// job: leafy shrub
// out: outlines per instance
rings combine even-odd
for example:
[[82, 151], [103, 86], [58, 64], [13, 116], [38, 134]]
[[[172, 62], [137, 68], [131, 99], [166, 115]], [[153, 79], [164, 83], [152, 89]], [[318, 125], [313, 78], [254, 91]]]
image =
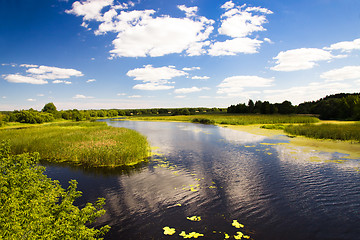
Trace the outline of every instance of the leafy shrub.
[[103, 207], [105, 199], [99, 198], [95, 204], [87, 203], [85, 207], [81, 209], [73, 205], [75, 199], [81, 197], [81, 192], [76, 190], [78, 183], [74, 180], [69, 181], [70, 185], [66, 190], [62, 188], [57, 180], [52, 180], [43, 174], [45, 168], [38, 165], [39, 157], [39, 153], [12, 155], [10, 153], [10, 147], [8, 143], [3, 141], [0, 146], [0, 239], [98, 239], [111, 228], [107, 225], [97, 229], [85, 226], [86, 224], [94, 222], [97, 218], [105, 213]]
[[215, 121], [207, 118], [194, 118], [190, 121], [193, 123], [209, 124], [215, 124]]

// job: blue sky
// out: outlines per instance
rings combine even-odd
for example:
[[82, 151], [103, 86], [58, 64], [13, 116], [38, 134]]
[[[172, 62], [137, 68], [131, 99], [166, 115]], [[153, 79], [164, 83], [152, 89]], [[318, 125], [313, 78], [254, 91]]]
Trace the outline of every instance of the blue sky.
[[202, 107], [227, 107], [232, 104], [247, 103], [249, 99], [276, 102], [288, 100], [295, 104], [305, 101], [316, 100], [327, 95], [342, 92], [360, 92], [360, 0], [304, 0], [300, 1], [284, 0], [213, 1], [209, 0], [137, 0], [131, 1], [109, 0], [85, 0], [79, 1], [67, 0], [0, 0], [0, 110], [41, 109], [47, 102], [54, 102], [58, 109], [80, 109]]

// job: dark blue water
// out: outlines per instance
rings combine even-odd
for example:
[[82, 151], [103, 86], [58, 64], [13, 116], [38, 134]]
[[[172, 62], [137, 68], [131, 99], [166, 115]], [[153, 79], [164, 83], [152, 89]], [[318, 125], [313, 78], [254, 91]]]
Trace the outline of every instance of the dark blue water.
[[[99, 170], [85, 170], [56, 166], [47, 166], [47, 176], [59, 180], [65, 188], [69, 179], [76, 179], [79, 183], [79, 189], [84, 193], [77, 203], [81, 205], [87, 202], [95, 202], [98, 197], [105, 197], [107, 214], [97, 221], [98, 226], [109, 223], [111, 230], [104, 239], [184, 239], [179, 235], [183, 230], [187, 234], [193, 231], [204, 235], [198, 239], [224, 239], [228, 235], [232, 240], [240, 232], [256, 240], [339, 239], [360, 239], [360, 159], [347, 159], [345, 154], [319, 152], [286, 144], [290, 141], [284, 136], [266, 137], [214, 126], [185, 123], [127, 121], [108, 122], [111, 126], [135, 129], [147, 137], [155, 154], [149, 163], [133, 169], [105, 171]], [[176, 229], [174, 235], [163, 235], [165, 226]], [[245, 227], [236, 228], [232, 224], [235, 219]], [[194, 216], [201, 217], [201, 221], [191, 221], [186, 218]]]

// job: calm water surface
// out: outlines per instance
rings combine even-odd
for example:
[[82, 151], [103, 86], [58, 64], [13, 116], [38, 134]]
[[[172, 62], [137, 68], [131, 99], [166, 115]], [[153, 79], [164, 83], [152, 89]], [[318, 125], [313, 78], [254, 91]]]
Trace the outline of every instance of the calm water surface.
[[[187, 234], [194, 231], [205, 235], [198, 239], [225, 239], [225, 232], [232, 240], [239, 231], [257, 240], [338, 239], [360, 239], [360, 159], [348, 159], [344, 154], [313, 151], [303, 148], [292, 147], [285, 136], [266, 137], [214, 126], [187, 123], [127, 121], [107, 122], [111, 126], [135, 129], [147, 137], [155, 153], [150, 162], [132, 170], [118, 171], [85, 170], [56, 166], [47, 166], [47, 175], [54, 179], [58, 179], [65, 188], [69, 179], [76, 179], [83, 194], [77, 203], [81, 205], [87, 202], [95, 202], [98, 197], [105, 197], [107, 214], [98, 221], [98, 225], [109, 224], [112, 228], [104, 239], [184, 239], [179, 235], [183, 230]], [[175, 228], [175, 235], [164, 235], [163, 227]], [[232, 226], [234, 219], [245, 226], [239, 229]], [[200, 216], [202, 221], [191, 221], [186, 218], [193, 216]]]

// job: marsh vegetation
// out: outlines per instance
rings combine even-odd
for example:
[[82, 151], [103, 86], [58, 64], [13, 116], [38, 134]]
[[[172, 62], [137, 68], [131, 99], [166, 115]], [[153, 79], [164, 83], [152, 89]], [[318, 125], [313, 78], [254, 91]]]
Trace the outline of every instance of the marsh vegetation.
[[12, 146], [12, 154], [20, 154], [26, 152], [36, 152], [40, 153], [41, 159], [53, 162], [66, 162], [77, 165], [100, 167], [114, 167], [124, 165], [133, 165], [145, 160], [149, 155], [149, 146], [145, 137], [133, 130], [122, 128], [115, 128], [107, 126], [104, 122], [65, 122], [63, 123], [55, 123], [19, 129], [4, 129], [0, 130], [0, 139], [4, 139], [8, 140]]

